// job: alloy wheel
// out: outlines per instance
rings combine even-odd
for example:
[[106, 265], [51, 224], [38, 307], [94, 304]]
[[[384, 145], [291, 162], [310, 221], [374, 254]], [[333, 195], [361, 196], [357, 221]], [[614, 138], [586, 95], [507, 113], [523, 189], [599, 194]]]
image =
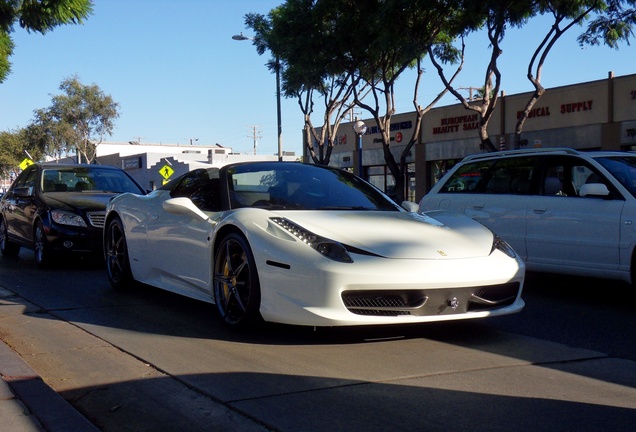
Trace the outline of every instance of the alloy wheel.
[[36, 264], [41, 267], [45, 267], [49, 265], [51, 259], [49, 251], [49, 246], [44, 227], [41, 222], [37, 222], [34, 233], [34, 248]]
[[225, 323], [234, 327], [241, 327], [252, 323], [260, 317], [258, 311], [260, 304], [260, 288], [253, 257], [246, 240], [236, 234], [230, 234], [222, 242], [216, 254], [214, 278], [214, 291], [216, 304], [220, 314]]
[[121, 288], [133, 281], [132, 275], [130, 267], [128, 253], [124, 230], [120, 219], [116, 218], [109, 223], [106, 233], [104, 246], [105, 250], [106, 264], [109, 282], [113, 288]]

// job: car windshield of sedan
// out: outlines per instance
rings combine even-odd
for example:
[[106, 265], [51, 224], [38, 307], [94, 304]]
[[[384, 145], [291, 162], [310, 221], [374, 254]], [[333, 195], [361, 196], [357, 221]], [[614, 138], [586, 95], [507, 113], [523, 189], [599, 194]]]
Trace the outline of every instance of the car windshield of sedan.
[[56, 192], [110, 192], [121, 193], [125, 192], [140, 193], [139, 187], [126, 175], [120, 171], [107, 169], [102, 169], [97, 166], [89, 168], [81, 167], [48, 168], [43, 170], [41, 187], [43, 193]]
[[636, 157], [632, 156], [620, 156], [616, 157], [599, 157], [595, 159], [617, 179], [635, 198], [636, 196]]
[[290, 210], [366, 210], [399, 211], [399, 207], [373, 186], [342, 170], [329, 169], [300, 164], [283, 164], [279, 163], [256, 165], [239, 165], [228, 170], [227, 176], [231, 208], [250, 207]]

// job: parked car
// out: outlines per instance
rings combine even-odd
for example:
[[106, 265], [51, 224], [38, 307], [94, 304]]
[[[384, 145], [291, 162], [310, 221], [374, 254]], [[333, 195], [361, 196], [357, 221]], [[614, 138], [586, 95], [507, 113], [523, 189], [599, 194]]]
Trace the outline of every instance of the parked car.
[[242, 327], [262, 320], [299, 325], [326, 326], [370, 324], [408, 323], [485, 317], [518, 312], [524, 305], [521, 294], [525, 273], [524, 265], [509, 246], [480, 224], [466, 217], [447, 212], [435, 212], [425, 215], [403, 209], [372, 185], [343, 170], [291, 162], [253, 162], [191, 171], [145, 196], [127, 193], [114, 198], [107, 206], [104, 243], [108, 279], [114, 288], [127, 288], [135, 281], [215, 304], [222, 318], [228, 326]]
[[109, 199], [122, 192], [145, 193], [138, 183], [123, 170], [112, 166], [94, 165], [66, 165], [50, 163], [31, 165], [20, 174], [0, 201], [0, 250], [3, 256], [16, 256], [22, 246], [35, 251], [35, 258], [38, 265], [45, 266], [49, 264], [54, 256], [60, 253], [81, 252], [101, 254], [102, 250], [103, 225], [106, 205]]
[[636, 267], [636, 154], [625, 152], [580, 152], [572, 149], [557, 148], [507, 151], [469, 156], [450, 170], [420, 201], [420, 211], [439, 209], [461, 212], [480, 222], [508, 241], [523, 258], [529, 270], [564, 274], [610, 278], [633, 282]]

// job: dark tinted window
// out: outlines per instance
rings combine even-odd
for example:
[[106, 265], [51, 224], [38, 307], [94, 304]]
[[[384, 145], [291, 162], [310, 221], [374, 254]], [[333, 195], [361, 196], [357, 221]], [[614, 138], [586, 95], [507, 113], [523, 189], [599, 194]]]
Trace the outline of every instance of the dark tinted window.
[[604, 168], [611, 172], [614, 177], [636, 198], [636, 157], [624, 155], [626, 156], [606, 157], [601, 157], [595, 158]]
[[489, 160], [485, 161], [478, 161], [464, 164], [457, 169], [446, 181], [440, 190], [440, 192], [464, 193], [476, 192], [477, 187], [494, 163], [493, 161]]
[[276, 162], [272, 163], [245, 164], [229, 167], [227, 171], [228, 188], [232, 207], [258, 207], [296, 210], [309, 209], [328, 209], [343, 210], [353, 209], [397, 211], [399, 207], [376, 188], [351, 174], [342, 170], [325, 168], [297, 163], [287, 163]]
[[36, 166], [32, 166], [20, 174], [16, 180], [13, 188], [22, 187], [34, 187], [36, 183], [37, 177], [37, 170]]
[[462, 165], [445, 183], [440, 192], [461, 193], [519, 194], [532, 194], [532, 181], [533, 175], [539, 158], [519, 157], [485, 160], [479, 160]]
[[[607, 179], [591, 165], [581, 158], [572, 156], [548, 156], [544, 158], [544, 166], [539, 184], [542, 195], [555, 196], [580, 197], [581, 187], [586, 184], [595, 183], [601, 183], [606, 185], [608, 189], [614, 197], [619, 197], [620, 195]], [[587, 199], [594, 196], [586, 195]]]
[[171, 192], [171, 197], [183, 197], [190, 198], [195, 205], [200, 209], [204, 211], [221, 211], [220, 186], [220, 182], [218, 176], [218, 170], [213, 170], [199, 169], [190, 172], [183, 176], [177, 185]]
[[47, 167], [42, 170], [42, 181], [41, 188], [44, 193], [53, 192], [111, 192], [122, 193], [127, 192], [140, 194], [145, 192], [124, 172], [116, 169], [103, 168], [99, 166], [84, 167], [80, 166], [74, 167]]

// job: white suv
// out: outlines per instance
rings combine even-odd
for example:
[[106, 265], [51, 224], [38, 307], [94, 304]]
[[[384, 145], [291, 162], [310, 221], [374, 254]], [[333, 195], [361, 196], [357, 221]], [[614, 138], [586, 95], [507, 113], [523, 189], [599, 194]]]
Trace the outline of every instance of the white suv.
[[420, 202], [420, 212], [441, 209], [463, 213], [481, 222], [510, 243], [516, 251], [526, 262], [528, 270], [619, 279], [636, 284], [636, 260], [634, 252], [636, 241], [636, 154], [625, 152], [582, 152], [565, 148], [560, 148], [508, 151], [468, 156], [444, 176]]

